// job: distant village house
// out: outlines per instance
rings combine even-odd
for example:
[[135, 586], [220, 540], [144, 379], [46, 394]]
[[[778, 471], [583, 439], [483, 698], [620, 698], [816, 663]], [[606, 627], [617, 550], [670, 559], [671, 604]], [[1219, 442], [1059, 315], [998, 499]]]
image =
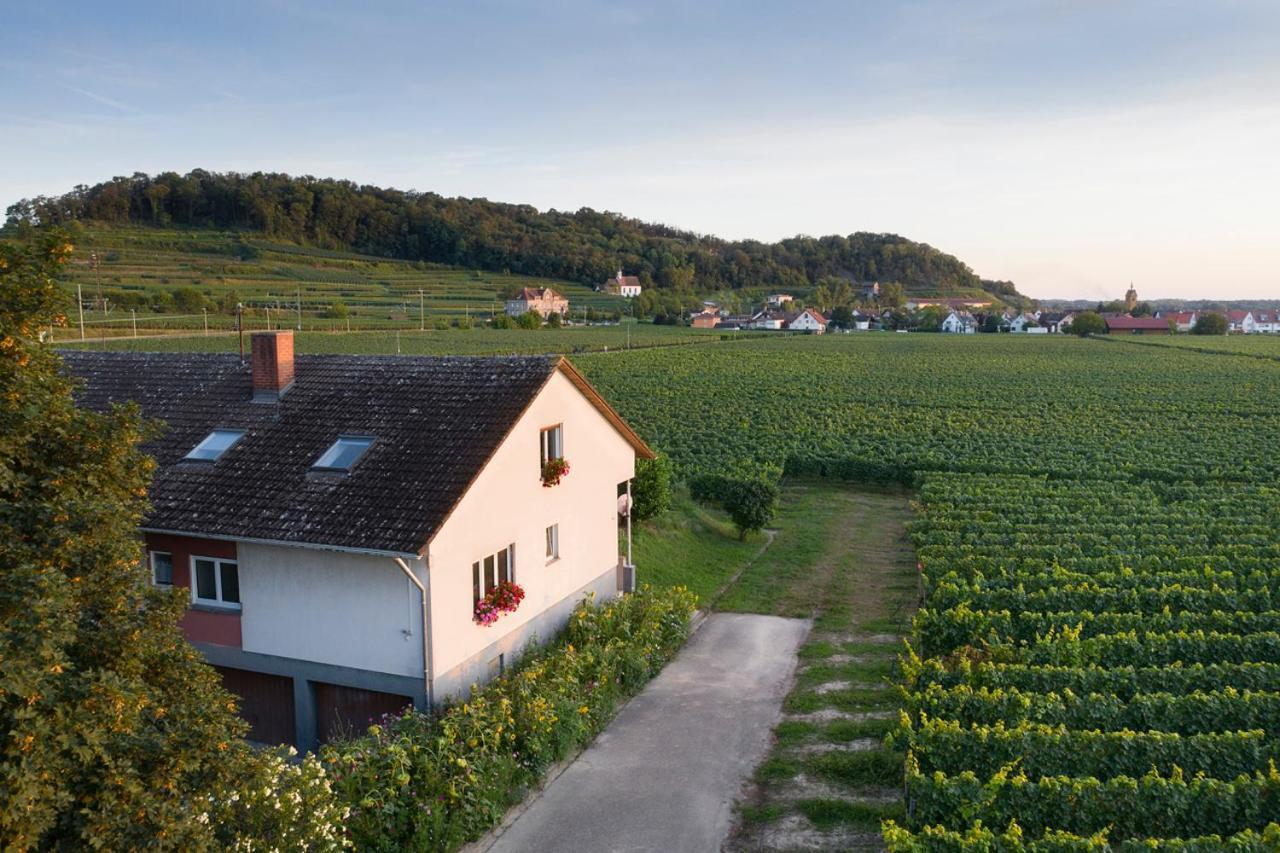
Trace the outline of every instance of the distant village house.
[[569, 308], [569, 301], [550, 288], [530, 288], [526, 287], [515, 297], [506, 301], [505, 306], [505, 314], [515, 317], [531, 312], [537, 313], [545, 319], [553, 314], [567, 315]]
[[638, 276], [627, 276], [623, 274], [623, 270], [619, 269], [614, 278], [605, 282], [599, 289], [607, 293], [627, 298], [633, 298], [639, 296], [643, 290]]

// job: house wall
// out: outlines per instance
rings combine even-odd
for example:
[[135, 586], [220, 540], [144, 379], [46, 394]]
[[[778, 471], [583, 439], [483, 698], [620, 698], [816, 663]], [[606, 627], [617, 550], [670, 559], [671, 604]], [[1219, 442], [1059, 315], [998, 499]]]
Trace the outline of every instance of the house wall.
[[[617, 487], [634, 475], [634, 450], [568, 379], [557, 371], [515, 426], [429, 545], [433, 673], [437, 701], [487, 676], [490, 662], [501, 652], [519, 650], [534, 633], [545, 640], [563, 624], [573, 604], [591, 589], [601, 596], [617, 594], [616, 569], [618, 561]], [[527, 594], [518, 611], [503, 615], [495, 624], [484, 628], [473, 622], [472, 563], [515, 543], [514, 578]], [[571, 469], [559, 485], [547, 489], [541, 484], [540, 429], [563, 423], [564, 453]], [[560, 560], [548, 563], [545, 557], [545, 528], [555, 522], [560, 526]]]
[[[241, 542], [239, 546], [240, 566], [242, 648], [247, 652], [317, 662], [375, 672], [419, 677], [423, 674], [420, 593], [390, 557]], [[421, 566], [413, 566], [421, 579]]]
[[[147, 551], [148, 571], [150, 571], [150, 553], [154, 551], [171, 553], [173, 564], [173, 587], [186, 590], [187, 600], [191, 602], [191, 561], [193, 556], [238, 560], [237, 546], [235, 542], [147, 532], [144, 536]], [[193, 642], [208, 643], [239, 648], [242, 643], [242, 615], [239, 611], [208, 608], [195, 604], [186, 611], [179, 623], [186, 637]]]

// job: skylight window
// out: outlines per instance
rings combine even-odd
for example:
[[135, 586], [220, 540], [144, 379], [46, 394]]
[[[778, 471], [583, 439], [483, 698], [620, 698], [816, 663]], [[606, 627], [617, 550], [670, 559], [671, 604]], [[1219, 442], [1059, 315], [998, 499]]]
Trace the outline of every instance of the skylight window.
[[244, 430], [217, 429], [213, 431], [187, 454], [185, 459], [189, 460], [214, 462], [229, 450], [245, 434]]
[[316, 462], [313, 467], [320, 470], [341, 471], [350, 471], [371, 445], [374, 441], [374, 437], [362, 436], [340, 436], [335, 442]]

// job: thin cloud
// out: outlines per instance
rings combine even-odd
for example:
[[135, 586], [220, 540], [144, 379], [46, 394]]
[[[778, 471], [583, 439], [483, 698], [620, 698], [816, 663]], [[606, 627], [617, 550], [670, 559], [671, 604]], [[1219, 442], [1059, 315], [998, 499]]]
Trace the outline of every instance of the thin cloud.
[[137, 108], [116, 99], [103, 95], [72, 85], [64, 84], [65, 88], [75, 93], [92, 100], [100, 104], [113, 108], [122, 112], [134, 113], [138, 112]]

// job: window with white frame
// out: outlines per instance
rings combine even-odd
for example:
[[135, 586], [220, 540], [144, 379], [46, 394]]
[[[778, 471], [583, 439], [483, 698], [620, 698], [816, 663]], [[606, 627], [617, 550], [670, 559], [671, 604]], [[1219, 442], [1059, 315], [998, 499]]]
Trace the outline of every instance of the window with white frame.
[[544, 467], [549, 460], [563, 458], [564, 454], [563, 439], [563, 425], [559, 424], [541, 430], [540, 443], [541, 447], [540, 454], [540, 462]]
[[546, 556], [547, 562], [552, 562], [559, 559], [559, 536], [558, 523], [547, 527], [545, 532], [546, 538]]
[[514, 543], [501, 550], [473, 563], [473, 606], [487, 594], [495, 589], [499, 583], [514, 581]]
[[149, 556], [152, 579], [153, 584], [157, 586], [173, 586], [173, 565], [172, 554], [168, 552], [151, 551]]
[[241, 608], [238, 575], [238, 563], [233, 560], [203, 557], [192, 557], [192, 600], [198, 604], [237, 610]]

